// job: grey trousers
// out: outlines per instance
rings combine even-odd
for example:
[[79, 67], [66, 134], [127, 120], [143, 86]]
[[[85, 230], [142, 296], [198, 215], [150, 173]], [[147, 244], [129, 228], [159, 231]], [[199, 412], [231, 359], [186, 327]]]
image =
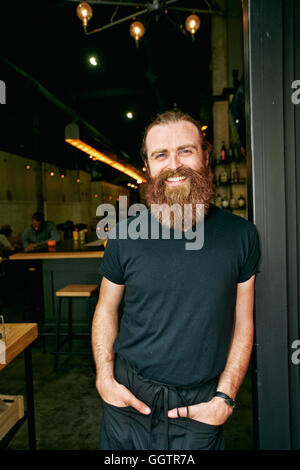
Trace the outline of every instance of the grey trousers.
[[218, 378], [197, 386], [189, 388], [185, 387], [176, 387], [142, 378], [122, 357], [117, 357], [115, 361], [115, 377], [117, 381], [125, 386], [139, 399], [148, 405], [151, 409], [151, 415], [144, 415], [131, 407], [119, 407], [103, 402], [103, 413], [100, 436], [100, 450], [224, 450], [224, 443], [222, 426], [211, 425], [188, 418], [168, 418], [167, 411], [174, 408], [188, 406], [202, 402], [210, 401], [216, 390]]

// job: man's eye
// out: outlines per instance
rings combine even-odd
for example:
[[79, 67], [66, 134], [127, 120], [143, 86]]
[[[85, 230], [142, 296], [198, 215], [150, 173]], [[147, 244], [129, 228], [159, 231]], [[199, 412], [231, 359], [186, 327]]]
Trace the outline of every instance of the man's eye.
[[192, 152], [191, 149], [183, 149], [182, 148], [181, 153], [187, 154], [190, 154]]
[[161, 158], [165, 156], [165, 153], [161, 153], [157, 154], [155, 158]]

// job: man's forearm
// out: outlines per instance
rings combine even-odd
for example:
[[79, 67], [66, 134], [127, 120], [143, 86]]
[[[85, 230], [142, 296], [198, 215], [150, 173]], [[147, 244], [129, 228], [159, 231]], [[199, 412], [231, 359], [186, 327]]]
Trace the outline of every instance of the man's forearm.
[[249, 280], [239, 285], [238, 283], [235, 313], [235, 320], [231, 342], [224, 371], [220, 376], [218, 386], [218, 390], [226, 394], [235, 399], [236, 395], [246, 373], [249, 363], [253, 344], [254, 332], [253, 312], [254, 300], [254, 290], [255, 274]]
[[114, 367], [114, 357], [113, 344], [117, 335], [118, 329], [118, 312], [111, 312], [109, 309], [102, 307], [98, 304], [95, 311], [92, 328], [92, 346], [95, 364], [96, 366], [97, 379], [101, 382], [108, 380], [113, 379], [114, 375], [113, 369]]
[[250, 360], [253, 343], [253, 324], [246, 327], [248, 328], [243, 328], [235, 327], [233, 334], [232, 341], [227, 359], [225, 368], [223, 372], [220, 376], [217, 389], [228, 395], [234, 400], [246, 373]]

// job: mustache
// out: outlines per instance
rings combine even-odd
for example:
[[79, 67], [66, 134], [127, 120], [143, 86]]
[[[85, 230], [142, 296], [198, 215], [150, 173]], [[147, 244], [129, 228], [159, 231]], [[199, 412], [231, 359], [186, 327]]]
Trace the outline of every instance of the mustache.
[[153, 177], [148, 173], [148, 177], [149, 181], [153, 182], [157, 182], [157, 183], [165, 180], [170, 177], [183, 176], [192, 176], [195, 172], [196, 171], [188, 167], [183, 167], [174, 170], [170, 169], [162, 170], [157, 176]]
[[153, 187], [156, 194], [160, 192], [164, 189], [166, 184], [165, 182], [168, 178], [173, 177], [178, 177], [180, 176], [189, 177], [193, 178], [196, 172], [196, 171], [190, 168], [186, 167], [182, 167], [174, 170], [171, 169], [163, 170], [156, 176], [152, 178], [149, 173], [148, 176], [148, 184]]

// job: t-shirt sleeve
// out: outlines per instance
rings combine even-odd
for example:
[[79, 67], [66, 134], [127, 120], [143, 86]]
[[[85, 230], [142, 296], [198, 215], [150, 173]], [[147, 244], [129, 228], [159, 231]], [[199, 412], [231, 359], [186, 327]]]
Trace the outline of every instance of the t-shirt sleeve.
[[105, 249], [103, 260], [100, 266], [100, 274], [112, 282], [118, 284], [125, 284], [124, 278], [124, 274], [120, 258], [120, 250], [119, 243], [118, 239], [108, 238], [108, 240]]
[[259, 237], [255, 225], [252, 225], [251, 230], [247, 234], [247, 243], [246, 258], [240, 270], [238, 281], [240, 283], [247, 281], [254, 274], [258, 272], [258, 266], [260, 258], [260, 250]]
[[51, 222], [49, 234], [48, 236], [49, 238], [58, 242], [60, 241], [60, 237], [59, 232], [55, 224]]

